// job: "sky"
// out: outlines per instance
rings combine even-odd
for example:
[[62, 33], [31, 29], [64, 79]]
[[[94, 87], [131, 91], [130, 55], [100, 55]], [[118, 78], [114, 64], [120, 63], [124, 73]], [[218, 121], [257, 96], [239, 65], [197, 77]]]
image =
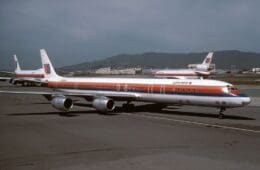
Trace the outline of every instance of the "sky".
[[14, 66], [12, 57], [15, 53], [18, 57], [22, 68], [29, 69], [35, 69], [40, 67], [40, 57], [39, 50], [43, 48], [46, 49], [49, 56], [56, 67], [75, 64], [83, 62], [96, 60], [124, 53], [131, 54], [147, 52], [201, 52], [221, 50], [240, 50], [245, 51], [260, 52], [260, 1], [256, 0], [140, 0], [0, 0], [0, 69], [12, 69]]

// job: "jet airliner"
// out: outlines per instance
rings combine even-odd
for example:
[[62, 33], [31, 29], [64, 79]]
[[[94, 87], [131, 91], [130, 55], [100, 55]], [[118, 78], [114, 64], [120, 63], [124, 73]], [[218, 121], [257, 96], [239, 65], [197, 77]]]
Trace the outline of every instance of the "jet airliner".
[[24, 86], [29, 86], [37, 84], [41, 84], [45, 82], [42, 81], [44, 77], [44, 71], [42, 68], [35, 70], [22, 70], [19, 63], [18, 59], [16, 55], [14, 55], [14, 60], [16, 68], [15, 69], [14, 73], [14, 77], [4, 77], [0, 78], [0, 80], [5, 81], [9, 81], [9, 83], [14, 84], [20, 84]]
[[212, 63], [213, 52], [210, 52], [205, 58], [201, 64], [196, 64], [195, 63], [194, 68], [184, 69], [170, 69], [160, 70], [154, 73], [155, 77], [166, 78], [171, 78], [186, 79], [190, 79], [201, 78], [207, 77], [211, 75], [210, 67], [211, 61]]
[[129, 104], [134, 101], [150, 102], [167, 105], [189, 105], [215, 107], [219, 109], [219, 118], [223, 118], [223, 113], [226, 108], [241, 107], [248, 105], [251, 101], [249, 97], [241, 93], [234, 85], [221, 81], [214, 80], [186, 79], [158, 79], [154, 78], [150, 79], [138, 78], [97, 78], [93, 77], [89, 78], [65, 77], [57, 75], [53, 66], [45, 50], [41, 49], [40, 51], [47, 87], [55, 89], [57, 90], [52, 92], [34, 91], [0, 91], [0, 93], [27, 94], [31, 94], [42, 95], [51, 101], [52, 106], [57, 109], [63, 111], [69, 111], [73, 106], [73, 97], [81, 97], [92, 102], [92, 106], [99, 112], [105, 113], [113, 111], [115, 107], [115, 101], [125, 101]]

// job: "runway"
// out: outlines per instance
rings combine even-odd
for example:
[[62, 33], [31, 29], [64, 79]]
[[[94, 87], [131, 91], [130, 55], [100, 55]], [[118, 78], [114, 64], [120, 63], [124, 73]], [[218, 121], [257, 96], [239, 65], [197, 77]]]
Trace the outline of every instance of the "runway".
[[[227, 110], [225, 119], [221, 120], [217, 119], [217, 109], [211, 108], [184, 106], [172, 106], [162, 110], [154, 110], [152, 104], [136, 103], [137, 107], [133, 111], [127, 112], [118, 107], [115, 114], [107, 115], [98, 114], [94, 109], [82, 107], [75, 107], [69, 112], [63, 113], [56, 110], [42, 96], [32, 95], [20, 95], [0, 94], [1, 107], [0, 114], [0, 169], [86, 169], [90, 170], [103, 169], [134, 169], [138, 170], [149, 169], [153, 170], [164, 169], [260, 169], [260, 106], [258, 97], [253, 97], [253, 103], [247, 107]], [[2, 85], [0, 89], [17, 90], [47, 90], [43, 88], [6, 87]], [[77, 103], [86, 102], [82, 100]]]

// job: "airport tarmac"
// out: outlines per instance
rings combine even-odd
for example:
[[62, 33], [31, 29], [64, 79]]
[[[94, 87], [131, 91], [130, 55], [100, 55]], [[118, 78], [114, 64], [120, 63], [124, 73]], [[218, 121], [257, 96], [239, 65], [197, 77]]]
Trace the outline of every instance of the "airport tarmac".
[[[184, 106], [172, 106], [160, 111], [153, 110], [153, 104], [135, 103], [139, 106], [129, 113], [119, 108], [115, 114], [107, 115], [98, 114], [94, 109], [82, 107], [74, 107], [70, 112], [64, 113], [55, 110], [42, 96], [32, 95], [22, 95], [0, 94], [0, 169], [66, 169], [80, 170], [85, 169], [92, 170], [109, 169], [113, 170], [120, 169], [138, 170], [149, 169], [153, 170], [166, 169], [260, 169], [260, 102], [259, 97], [255, 96], [251, 105], [243, 108], [228, 109], [225, 113], [226, 117], [222, 120], [217, 119], [217, 109], [211, 108]], [[44, 88], [8, 87], [2, 84], [0, 90], [47, 90]]]

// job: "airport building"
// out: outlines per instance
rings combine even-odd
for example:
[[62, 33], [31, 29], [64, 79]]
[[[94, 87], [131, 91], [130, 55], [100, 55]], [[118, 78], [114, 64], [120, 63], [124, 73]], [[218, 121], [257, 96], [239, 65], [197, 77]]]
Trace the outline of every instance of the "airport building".
[[133, 68], [117, 69], [111, 69], [111, 67], [107, 67], [105, 68], [101, 68], [96, 70], [95, 73], [96, 74], [100, 74], [111, 75], [109, 74], [116, 75], [121, 75], [119, 74], [126, 75], [134, 75], [142, 72], [142, 69], [140, 68]]
[[258, 74], [260, 74], [260, 68], [252, 68], [252, 72]]

